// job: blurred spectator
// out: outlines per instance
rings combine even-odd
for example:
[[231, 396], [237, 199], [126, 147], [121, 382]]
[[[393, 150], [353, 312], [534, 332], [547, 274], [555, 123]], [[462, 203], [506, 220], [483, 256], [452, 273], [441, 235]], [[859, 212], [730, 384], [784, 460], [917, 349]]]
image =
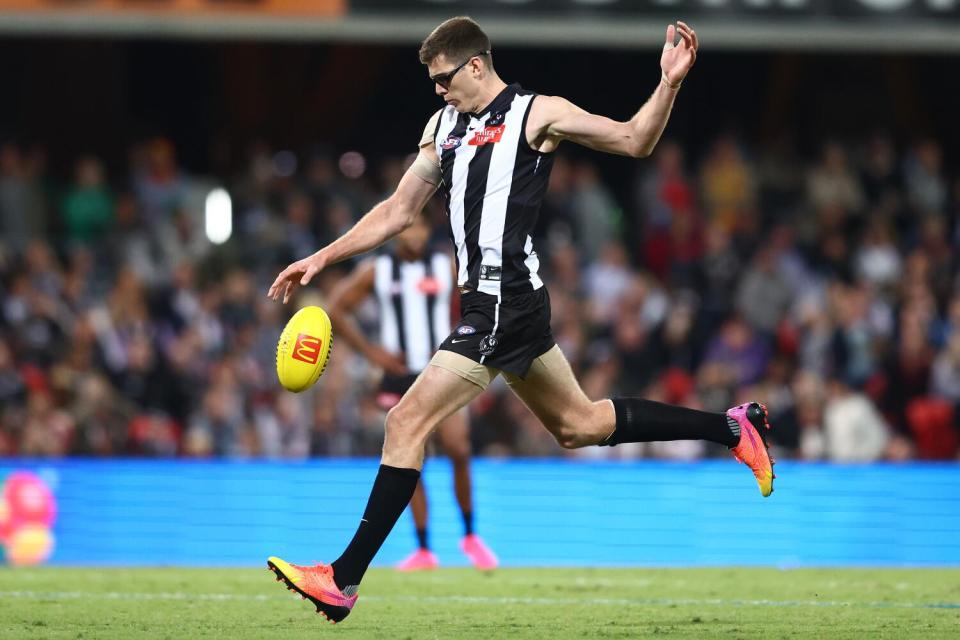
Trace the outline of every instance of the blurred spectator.
[[859, 180], [848, 163], [847, 153], [841, 145], [835, 142], [828, 142], [824, 146], [820, 162], [807, 176], [807, 193], [809, 201], [815, 211], [822, 211], [831, 207], [839, 207], [843, 215], [860, 212], [863, 207], [865, 200]]
[[751, 227], [749, 217], [753, 215], [757, 200], [757, 180], [752, 166], [746, 160], [737, 141], [733, 136], [728, 135], [718, 138], [705, 162], [700, 175], [702, 196], [708, 221], [717, 223], [726, 230], [732, 232], [739, 232]]
[[771, 336], [779, 324], [793, 297], [791, 284], [778, 270], [776, 247], [771, 246], [762, 246], [755, 255], [749, 267], [744, 271], [736, 297], [738, 311], [752, 327]]
[[290, 394], [282, 394], [277, 397], [273, 407], [266, 407], [257, 413], [255, 418], [258, 441], [262, 443], [261, 454], [269, 458], [302, 459], [310, 455], [310, 435], [309, 412], [302, 397]]
[[609, 190], [601, 181], [597, 168], [589, 163], [581, 162], [574, 165], [574, 188], [571, 194], [571, 209], [576, 227], [575, 241], [581, 253], [581, 258], [589, 263], [595, 261], [604, 247], [620, 235], [622, 225], [620, 209]]
[[87, 156], [80, 159], [76, 166], [74, 184], [64, 197], [61, 210], [67, 240], [72, 243], [88, 244], [103, 236], [113, 221], [113, 199], [105, 181], [104, 169], [100, 160], [92, 156]]
[[907, 158], [905, 165], [905, 177], [908, 199], [915, 212], [921, 214], [941, 214], [946, 211], [947, 197], [947, 183], [942, 173], [942, 151], [938, 143], [930, 138], [917, 143]]
[[839, 462], [873, 462], [882, 458], [890, 438], [887, 426], [879, 413], [866, 395], [853, 391], [842, 379], [836, 378], [830, 382], [829, 396], [824, 410], [823, 427], [826, 440], [826, 454], [829, 460]]
[[47, 223], [46, 198], [41, 184], [42, 174], [45, 168], [45, 156], [41, 150], [25, 155], [16, 145], [9, 143], [0, 143], [0, 242], [15, 252], [22, 250], [30, 240], [38, 238], [46, 231]]

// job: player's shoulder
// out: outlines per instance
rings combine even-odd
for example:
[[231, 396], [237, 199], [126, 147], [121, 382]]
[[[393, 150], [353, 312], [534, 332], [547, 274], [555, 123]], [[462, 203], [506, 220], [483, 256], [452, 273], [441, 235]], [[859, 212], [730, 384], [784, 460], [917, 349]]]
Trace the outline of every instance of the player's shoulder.
[[536, 114], [549, 117], [550, 116], [560, 115], [574, 107], [572, 103], [564, 97], [544, 94], [537, 94], [531, 105], [531, 115]]
[[419, 146], [422, 147], [431, 145], [441, 124], [446, 112], [451, 107], [443, 107], [434, 112], [434, 113], [427, 122], [420, 140]]

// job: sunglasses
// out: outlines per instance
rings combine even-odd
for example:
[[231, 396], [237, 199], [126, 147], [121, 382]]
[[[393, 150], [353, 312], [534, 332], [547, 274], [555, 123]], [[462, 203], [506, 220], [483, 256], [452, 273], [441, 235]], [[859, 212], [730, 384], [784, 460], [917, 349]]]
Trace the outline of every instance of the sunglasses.
[[449, 89], [451, 83], [455, 75], [463, 68], [474, 58], [479, 56], [488, 55], [492, 52], [489, 50], [485, 50], [472, 55], [451, 71], [430, 76], [431, 81], [439, 85], [445, 89]]

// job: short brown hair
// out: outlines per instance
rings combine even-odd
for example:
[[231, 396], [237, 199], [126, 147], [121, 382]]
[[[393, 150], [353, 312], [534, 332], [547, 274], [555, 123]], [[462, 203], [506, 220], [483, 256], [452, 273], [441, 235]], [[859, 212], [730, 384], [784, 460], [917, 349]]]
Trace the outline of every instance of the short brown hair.
[[466, 16], [459, 16], [447, 20], [436, 27], [422, 43], [419, 52], [420, 61], [424, 64], [429, 64], [437, 57], [442, 54], [450, 61], [460, 61], [491, 49], [490, 41], [477, 22]]

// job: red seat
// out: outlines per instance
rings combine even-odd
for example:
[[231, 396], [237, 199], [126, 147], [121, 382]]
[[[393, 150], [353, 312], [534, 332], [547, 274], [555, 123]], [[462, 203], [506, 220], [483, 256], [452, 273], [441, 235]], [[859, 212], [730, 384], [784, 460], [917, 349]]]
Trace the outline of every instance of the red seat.
[[955, 458], [960, 440], [954, 421], [954, 407], [949, 401], [936, 398], [919, 398], [910, 402], [907, 408], [907, 421], [917, 448], [917, 457], [921, 459], [942, 460]]

